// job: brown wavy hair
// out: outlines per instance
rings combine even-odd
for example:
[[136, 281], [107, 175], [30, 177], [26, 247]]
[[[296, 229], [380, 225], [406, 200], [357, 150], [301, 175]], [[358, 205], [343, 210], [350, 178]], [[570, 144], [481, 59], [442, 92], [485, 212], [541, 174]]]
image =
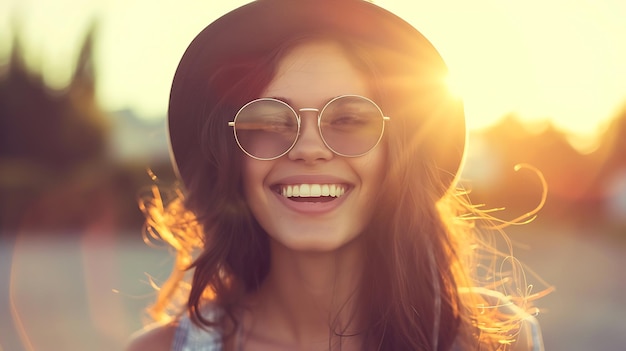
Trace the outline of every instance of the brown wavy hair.
[[[466, 349], [494, 350], [503, 349], [513, 342], [520, 323], [519, 316], [503, 316], [496, 308], [488, 309], [492, 304], [470, 288], [486, 285], [483, 277], [495, 274], [497, 257], [508, 257], [493, 250], [476, 227], [474, 218], [480, 212], [468, 204], [462, 191], [448, 185], [426, 141], [437, 125], [424, 125], [424, 119], [411, 115], [444, 113], [445, 107], [435, 105], [429, 100], [440, 86], [425, 85], [423, 95], [410, 97], [402, 89], [402, 82], [382, 76], [377, 66], [386, 57], [364, 44], [332, 38], [339, 42], [357, 67], [370, 77], [377, 96], [373, 97], [393, 119], [385, 133], [385, 143], [388, 169], [377, 201], [380, 205], [363, 235], [367, 249], [366, 275], [357, 298], [361, 311], [366, 311], [363, 335], [367, 345], [376, 345], [375, 350], [450, 350], [455, 343]], [[308, 40], [326, 39], [322, 34], [311, 37], [300, 37], [286, 43], [266, 56], [238, 62], [224, 62], [221, 69], [208, 78], [206, 90], [187, 92], [201, 101], [206, 93], [221, 92], [216, 106], [202, 110], [204, 124], [198, 129], [200, 140], [197, 161], [181, 172], [184, 183], [169, 190], [164, 186], [154, 187], [151, 196], [143, 197], [140, 204], [146, 215], [147, 235], [163, 239], [176, 249], [176, 266], [171, 276], [159, 290], [157, 301], [148, 311], [155, 320], [163, 320], [186, 309], [197, 326], [221, 328], [225, 338], [231, 337], [239, 322], [237, 318], [245, 295], [259, 288], [269, 270], [270, 253], [268, 236], [257, 222], [247, 205], [242, 189], [242, 155], [227, 125], [241, 105], [257, 97], [270, 82], [280, 60], [290, 49]], [[209, 316], [205, 315], [205, 304], [215, 305], [223, 313]], [[185, 271], [193, 271], [190, 286], [185, 279]], [[490, 288], [498, 287], [498, 281], [489, 280]], [[489, 272], [474, 270], [479, 265]], [[187, 307], [175, 304], [182, 299]]]

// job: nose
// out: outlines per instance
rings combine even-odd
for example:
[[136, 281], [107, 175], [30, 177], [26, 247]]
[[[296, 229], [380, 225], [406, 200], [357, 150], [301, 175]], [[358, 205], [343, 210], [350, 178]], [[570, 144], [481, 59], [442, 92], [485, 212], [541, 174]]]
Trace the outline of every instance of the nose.
[[295, 161], [300, 160], [306, 163], [314, 163], [318, 161], [327, 160], [331, 159], [334, 155], [334, 154], [325, 144], [321, 137], [317, 123], [319, 111], [315, 109], [307, 109], [305, 110], [300, 110], [300, 116], [301, 120], [300, 133], [297, 142], [289, 152], [287, 157], [291, 160]]

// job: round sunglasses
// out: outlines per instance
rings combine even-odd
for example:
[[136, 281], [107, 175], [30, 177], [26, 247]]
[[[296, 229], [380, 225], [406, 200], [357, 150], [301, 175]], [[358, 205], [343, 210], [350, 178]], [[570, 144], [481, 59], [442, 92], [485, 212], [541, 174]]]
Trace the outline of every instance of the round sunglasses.
[[366, 154], [376, 147], [382, 138], [384, 132], [385, 124], [390, 118], [384, 116], [379, 106], [370, 99], [357, 95], [343, 95], [331, 99], [321, 110], [316, 108], [301, 108], [297, 111], [284, 101], [273, 98], [260, 98], [249, 102], [239, 109], [233, 121], [227, 123], [233, 128], [236, 142], [244, 153], [257, 160], [271, 160], [281, 157], [290, 151], [296, 143], [301, 129], [301, 112], [313, 112], [317, 113], [318, 128], [321, 138], [328, 149], [338, 155], [348, 157], [358, 157]]

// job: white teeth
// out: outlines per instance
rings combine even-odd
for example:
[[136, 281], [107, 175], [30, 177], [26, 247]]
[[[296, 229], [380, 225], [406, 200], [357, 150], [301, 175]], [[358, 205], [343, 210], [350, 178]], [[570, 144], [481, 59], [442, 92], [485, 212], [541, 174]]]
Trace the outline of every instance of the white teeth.
[[299, 188], [300, 188], [299, 195], [301, 197], [309, 197], [311, 196], [310, 185], [306, 184], [302, 184]]
[[297, 185], [282, 185], [280, 189], [282, 196], [287, 197], [316, 197], [325, 196], [338, 197], [342, 196], [345, 192], [347, 186], [340, 184], [301, 184]]
[[321, 187], [321, 195], [324, 196], [329, 196], [330, 194], [330, 189], [328, 184], [323, 184]]
[[313, 197], [320, 197], [321, 195], [321, 185], [317, 184], [312, 184], [310, 188], [310, 195]]

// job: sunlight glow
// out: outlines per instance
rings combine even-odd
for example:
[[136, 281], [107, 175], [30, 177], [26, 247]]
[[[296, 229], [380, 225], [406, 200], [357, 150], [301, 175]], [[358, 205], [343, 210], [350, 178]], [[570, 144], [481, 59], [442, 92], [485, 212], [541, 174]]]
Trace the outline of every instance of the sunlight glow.
[[[551, 119], [558, 128], [582, 134], [594, 134], [601, 124], [615, 115], [626, 99], [626, 47], [626, 20], [626, 2], [619, 0], [541, 0], [513, 1], [483, 0], [472, 1], [456, 0], [427, 1], [423, 0], [374, 0], [376, 4], [400, 15], [421, 31], [438, 49], [448, 64], [454, 77], [451, 87], [463, 96], [470, 130], [483, 128], [491, 125], [507, 114], [513, 113], [527, 121]], [[43, 69], [46, 81], [57, 87], [67, 83], [85, 30], [96, 17], [100, 25], [96, 43], [98, 93], [103, 106], [109, 110], [131, 108], [146, 118], [159, 118], [165, 115], [171, 81], [182, 52], [197, 33], [209, 22], [247, 1], [209, 2], [165, 0], [157, 5], [147, 0], [8, 0], [0, 4], [0, 53], [5, 52], [11, 37], [11, 14], [17, 15], [28, 55], [29, 64]]]
[[458, 97], [461, 98], [466, 95], [465, 94], [466, 89], [461, 81], [455, 76], [451, 73], [449, 73], [445, 80], [445, 85], [446, 83], [447, 88], [454, 97]]
[[626, 47], [617, 43], [626, 42], [626, 3], [615, 0], [592, 1], [588, 0], [531, 0], [522, 2], [487, 0], [469, 2], [445, 0], [435, 3], [379, 0], [380, 5], [400, 14], [425, 34], [436, 46], [448, 64], [463, 94], [469, 127], [475, 129], [489, 126], [506, 114], [513, 113], [526, 120], [541, 120], [549, 118], [560, 128], [582, 134], [596, 134], [599, 125], [614, 115], [626, 99], [626, 54]]

